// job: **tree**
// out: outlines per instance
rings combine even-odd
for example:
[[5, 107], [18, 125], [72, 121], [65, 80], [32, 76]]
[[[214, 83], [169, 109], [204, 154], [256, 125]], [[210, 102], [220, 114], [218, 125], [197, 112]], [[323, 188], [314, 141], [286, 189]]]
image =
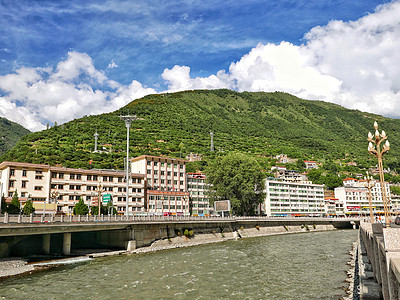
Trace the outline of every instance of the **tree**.
[[207, 170], [207, 182], [211, 184], [209, 197], [212, 205], [215, 200], [230, 200], [233, 213], [237, 215], [254, 215], [254, 208], [263, 202], [265, 196], [263, 192], [265, 174], [261, 171], [261, 167], [255, 159], [240, 153], [233, 152], [221, 158], [217, 158], [211, 162]]
[[27, 200], [23, 208], [23, 214], [25, 215], [29, 215], [35, 212], [35, 207], [34, 209], [33, 204], [31, 200]]
[[2, 194], [1, 201], [1, 206], [0, 213], [2, 214], [6, 212], [7, 212], [7, 206], [8, 206], [5, 200], [4, 194], [3, 196]]
[[10, 205], [8, 206], [7, 211], [10, 214], [19, 214], [20, 212], [20, 204], [17, 191], [15, 191]]
[[73, 214], [76, 215], [87, 215], [89, 211], [89, 209], [87, 205], [84, 202], [82, 198], [79, 198], [79, 200], [75, 205], [73, 210]]

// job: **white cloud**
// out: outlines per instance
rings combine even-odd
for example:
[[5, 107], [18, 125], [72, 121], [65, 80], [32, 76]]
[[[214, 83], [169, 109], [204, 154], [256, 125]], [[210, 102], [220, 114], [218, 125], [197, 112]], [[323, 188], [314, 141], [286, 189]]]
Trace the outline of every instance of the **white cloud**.
[[[103, 72], [96, 70], [90, 57], [84, 53], [70, 52], [67, 59], [59, 63], [55, 69], [25, 68], [18, 69], [16, 73], [0, 76], [0, 88], [5, 94], [0, 100], [0, 115], [18, 123], [33, 131], [44, 129], [44, 124], [56, 122], [63, 123], [85, 115], [98, 114], [115, 110], [138, 98], [150, 93], [156, 93], [155, 90], [143, 87], [139, 82], [134, 81], [128, 86], [123, 86], [114, 81], [108, 79]], [[104, 88], [105, 84], [116, 91], [110, 91]], [[103, 89], [96, 89], [92, 86], [100, 84]]]
[[162, 74], [162, 78], [168, 82], [168, 91], [171, 92], [196, 89], [210, 89], [229, 88], [233, 88], [233, 85], [228, 75], [224, 71], [220, 71], [215, 75], [210, 75], [212, 76], [201, 78], [203, 77], [190, 78], [190, 68], [186, 66], [179, 66], [175, 65], [172, 69], [165, 69]]
[[173, 91], [178, 90], [227, 87], [242, 91], [284, 91], [308, 99], [315, 99], [333, 102], [349, 108], [364, 110], [393, 117], [400, 117], [400, 111], [394, 109], [400, 102], [400, 32], [400, 3], [398, 1], [376, 7], [376, 11], [356, 21], [348, 22], [332, 21], [325, 26], [317, 26], [305, 35], [305, 44], [298, 46], [285, 42], [278, 44], [259, 44], [237, 62], [230, 64], [229, 73], [221, 73], [204, 78], [191, 78], [189, 74], [191, 68], [184, 66], [176, 66], [171, 69], [166, 69], [162, 76], [168, 83], [169, 89]]
[[112, 59], [111, 64], [110, 62], [107, 68], [112, 68], [110, 69], [114, 68], [118, 68], [119, 67]]

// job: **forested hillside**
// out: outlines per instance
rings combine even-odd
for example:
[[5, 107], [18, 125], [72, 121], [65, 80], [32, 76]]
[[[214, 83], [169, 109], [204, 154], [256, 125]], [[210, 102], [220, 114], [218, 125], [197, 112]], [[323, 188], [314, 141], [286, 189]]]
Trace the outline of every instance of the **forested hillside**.
[[30, 133], [31, 132], [20, 125], [5, 118], [0, 118], [0, 155], [4, 153], [14, 147], [21, 138], [22, 137]]
[[[385, 130], [392, 145], [390, 152], [386, 156], [386, 160], [393, 168], [397, 168], [397, 157], [400, 152], [399, 141], [400, 121], [354, 110], [349, 110], [334, 104], [317, 101], [304, 100], [285, 93], [244, 92], [240, 93], [228, 90], [201, 90], [159, 95], [150, 95], [132, 102], [125, 107], [112, 113], [95, 116], [87, 116], [43, 131], [30, 134], [24, 137], [16, 147], [2, 156], [0, 160], [10, 160], [85, 168], [89, 168], [89, 160], [93, 161], [92, 168], [123, 168], [126, 145], [126, 128], [119, 115], [134, 114], [139, 118], [132, 124], [130, 150], [131, 157], [146, 154], [182, 157], [191, 152], [202, 154], [206, 160], [222, 153], [235, 150], [253, 155], [266, 167], [275, 162], [270, 156], [284, 153], [293, 158], [335, 161], [339, 159], [356, 161], [360, 166], [369, 166], [375, 164], [374, 158], [368, 153], [366, 138], [369, 131], [373, 131], [374, 120], [378, 121], [380, 128]], [[112, 153], [92, 153], [94, 146], [94, 135], [97, 130], [99, 137], [99, 148], [104, 147]], [[214, 132], [215, 153], [210, 153], [210, 131]]]

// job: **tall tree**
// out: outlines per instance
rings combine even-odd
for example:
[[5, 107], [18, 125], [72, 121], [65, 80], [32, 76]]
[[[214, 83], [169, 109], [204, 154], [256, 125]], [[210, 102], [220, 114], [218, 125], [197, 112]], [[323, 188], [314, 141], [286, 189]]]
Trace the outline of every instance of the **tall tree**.
[[29, 215], [35, 212], [35, 207], [34, 209], [33, 204], [31, 200], [29, 199], [25, 204], [23, 208], [23, 214], [25, 215]]
[[231, 200], [232, 213], [238, 215], [253, 215], [257, 206], [263, 202], [265, 195], [263, 192], [264, 186], [263, 180], [265, 176], [258, 162], [253, 158], [237, 152], [233, 152], [221, 158], [217, 158], [211, 162], [207, 170], [207, 181], [211, 184], [210, 191], [210, 199], [212, 204], [216, 200]]
[[15, 191], [10, 205], [8, 206], [7, 211], [10, 214], [16, 214], [20, 213], [20, 204], [17, 191]]
[[75, 205], [73, 210], [73, 214], [76, 215], [87, 215], [89, 211], [89, 209], [87, 205], [84, 202], [82, 198], [79, 198], [79, 200]]

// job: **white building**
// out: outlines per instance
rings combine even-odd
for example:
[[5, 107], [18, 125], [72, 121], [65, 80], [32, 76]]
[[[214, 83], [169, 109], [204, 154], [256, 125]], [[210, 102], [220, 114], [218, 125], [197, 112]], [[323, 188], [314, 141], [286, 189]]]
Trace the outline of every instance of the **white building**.
[[308, 182], [291, 182], [274, 179], [265, 179], [265, 191], [266, 195], [264, 208], [265, 212], [268, 216], [324, 216], [325, 214], [324, 192], [323, 185], [319, 185]]
[[[343, 181], [344, 186], [335, 188], [335, 196], [343, 206], [343, 212], [348, 216], [352, 216], [369, 215], [369, 207], [368, 190], [366, 186], [365, 187], [366, 181], [364, 180], [360, 180], [352, 178], [348, 178]], [[381, 185], [379, 181], [373, 180], [374, 185], [371, 189], [372, 205], [373, 211], [375, 215], [384, 213]], [[388, 183], [385, 183], [385, 187], [387, 198], [390, 202], [391, 197], [389, 185]]]
[[207, 193], [209, 186], [206, 182], [206, 175], [203, 173], [187, 173], [187, 189], [189, 193], [190, 197], [191, 215], [196, 216], [208, 216], [212, 213], [213, 209], [209, 206], [209, 200], [207, 196]]
[[131, 159], [131, 171], [135, 173], [146, 175], [147, 184], [146, 188], [147, 210], [149, 214], [162, 215], [189, 215], [189, 194], [186, 189], [186, 160], [182, 159], [176, 159], [165, 157], [152, 156], [148, 155], [144, 155]]
[[[19, 199], [22, 204], [28, 200], [28, 196], [32, 200], [37, 213], [42, 213], [44, 209], [51, 211], [55, 210], [59, 213], [67, 214], [72, 213], [73, 208], [80, 198], [89, 206], [98, 205], [99, 188], [101, 196], [108, 195], [111, 197], [113, 205], [117, 208], [118, 213], [125, 214], [126, 206], [126, 183], [123, 171], [90, 169], [92, 170], [58, 167], [54, 167], [43, 164], [36, 164], [4, 161], [0, 164], [1, 186], [1, 194], [5, 196], [6, 201], [10, 202], [15, 191], [18, 193]], [[129, 183], [129, 213], [135, 213], [144, 211], [145, 207], [145, 176], [140, 174], [131, 174], [131, 179]], [[55, 208], [55, 202], [53, 198], [57, 192], [57, 203]]]

